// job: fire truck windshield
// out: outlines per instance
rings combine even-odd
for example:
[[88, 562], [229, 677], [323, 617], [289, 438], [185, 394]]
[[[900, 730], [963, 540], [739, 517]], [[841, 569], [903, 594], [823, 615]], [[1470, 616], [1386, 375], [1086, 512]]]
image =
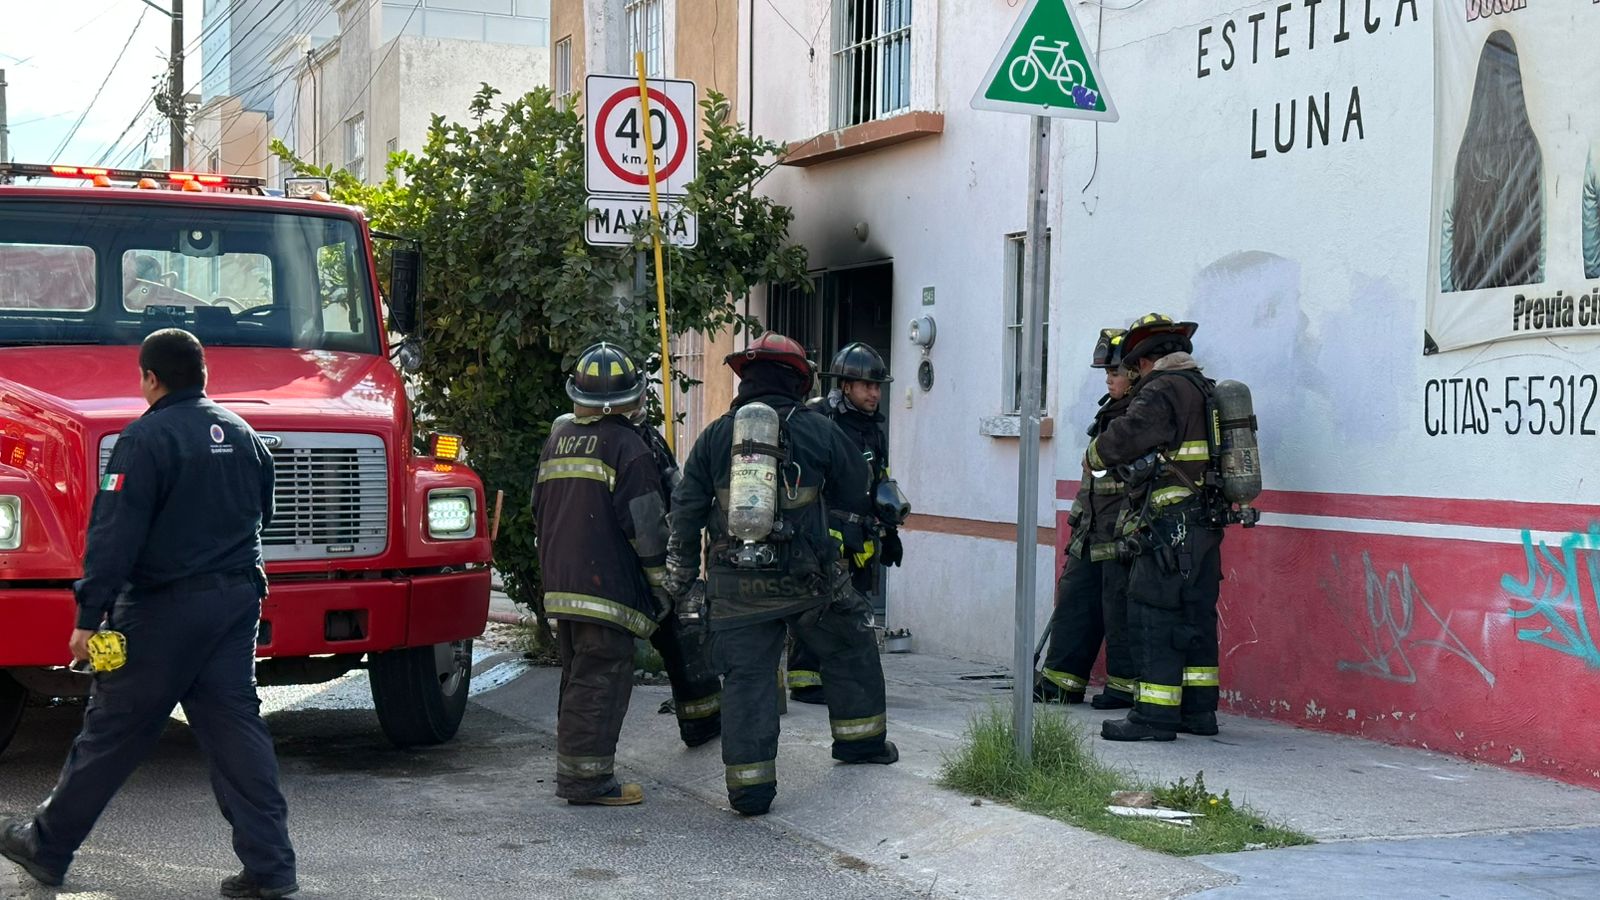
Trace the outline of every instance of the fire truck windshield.
[[343, 218], [249, 210], [213, 209], [163, 204], [27, 201], [0, 205], [0, 344], [135, 344], [160, 328], [181, 327], [195, 333], [207, 346], [250, 346], [376, 353], [381, 349], [364, 243], [355, 222]]

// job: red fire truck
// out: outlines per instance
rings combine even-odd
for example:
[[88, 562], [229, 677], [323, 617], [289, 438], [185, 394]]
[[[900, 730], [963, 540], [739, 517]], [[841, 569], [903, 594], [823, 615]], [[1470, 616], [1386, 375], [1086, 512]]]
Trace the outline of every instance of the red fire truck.
[[[85, 694], [88, 680], [65, 670], [88, 519], [97, 484], [122, 427], [145, 410], [138, 389], [137, 345], [155, 329], [180, 326], [196, 334], [207, 348], [210, 396], [250, 422], [273, 453], [277, 477], [274, 518], [262, 537], [270, 584], [258, 635], [258, 678], [262, 684], [310, 684], [366, 667], [379, 722], [389, 739], [402, 746], [443, 742], [456, 734], [467, 703], [474, 639], [485, 627], [490, 587], [490, 539], [482, 483], [462, 462], [459, 439], [431, 434], [426, 451], [415, 449], [412, 414], [399, 368], [415, 367], [420, 250], [396, 239], [381, 300], [371, 232], [361, 210], [331, 203], [319, 192], [301, 200], [267, 195], [261, 180], [201, 174], [0, 163], [0, 751], [19, 727], [29, 696], [59, 697]], [[390, 328], [405, 337], [391, 347]]]

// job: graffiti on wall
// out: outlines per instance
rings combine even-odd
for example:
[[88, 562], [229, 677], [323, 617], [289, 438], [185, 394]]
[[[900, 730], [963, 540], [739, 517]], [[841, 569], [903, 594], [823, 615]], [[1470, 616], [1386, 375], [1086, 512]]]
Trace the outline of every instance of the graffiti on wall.
[[[1364, 617], [1336, 601], [1336, 606], [1348, 629], [1360, 644], [1363, 660], [1338, 660], [1338, 670], [1355, 672], [1398, 683], [1416, 684], [1419, 672], [1411, 656], [1429, 650], [1435, 650], [1455, 657], [1473, 669], [1492, 687], [1496, 677], [1451, 626], [1449, 615], [1440, 613], [1418, 587], [1408, 565], [1380, 574], [1369, 553], [1363, 551], [1364, 585]], [[1341, 567], [1339, 557], [1333, 556], [1335, 580], [1340, 580]]]
[[1517, 639], [1580, 659], [1592, 667], [1600, 668], [1600, 647], [1596, 643], [1595, 626], [1600, 624], [1600, 523], [1595, 523], [1585, 532], [1569, 533], [1556, 548], [1543, 541], [1535, 542], [1530, 531], [1522, 532], [1526, 573], [1522, 579], [1509, 572], [1502, 575], [1501, 586], [1514, 603], [1507, 613], [1517, 626]]

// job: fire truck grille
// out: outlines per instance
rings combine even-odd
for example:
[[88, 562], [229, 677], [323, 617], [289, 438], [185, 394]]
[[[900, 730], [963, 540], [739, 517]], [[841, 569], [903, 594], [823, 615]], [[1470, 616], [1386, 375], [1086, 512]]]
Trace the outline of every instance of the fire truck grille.
[[[287, 432], [263, 435], [275, 461], [275, 516], [262, 535], [264, 557], [268, 560], [302, 560], [371, 556], [381, 553], [387, 544], [389, 515], [387, 460], [382, 439], [374, 435], [327, 433]], [[103, 438], [100, 449], [100, 469], [103, 474], [117, 436]]]

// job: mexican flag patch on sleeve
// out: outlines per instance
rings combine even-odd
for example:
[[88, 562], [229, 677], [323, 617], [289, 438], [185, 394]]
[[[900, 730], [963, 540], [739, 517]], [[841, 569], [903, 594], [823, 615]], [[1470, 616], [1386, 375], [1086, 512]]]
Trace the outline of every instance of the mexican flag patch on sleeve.
[[104, 491], [120, 491], [124, 485], [125, 475], [118, 473], [109, 473], [104, 475], [100, 484], [100, 489]]

